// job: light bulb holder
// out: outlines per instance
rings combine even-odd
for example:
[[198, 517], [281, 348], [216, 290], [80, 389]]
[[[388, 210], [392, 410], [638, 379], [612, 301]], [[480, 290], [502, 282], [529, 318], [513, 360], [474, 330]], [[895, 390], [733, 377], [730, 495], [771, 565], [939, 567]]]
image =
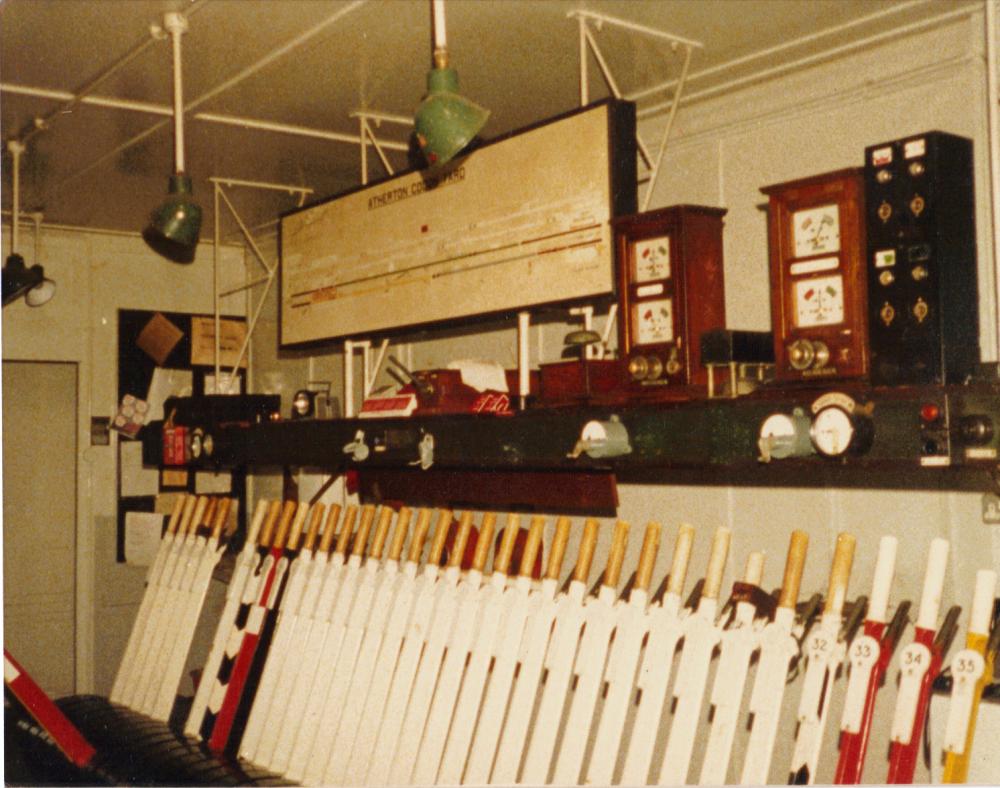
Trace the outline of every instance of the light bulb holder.
[[143, 238], [152, 249], [165, 258], [178, 263], [191, 263], [194, 259], [202, 221], [202, 208], [192, 198], [192, 182], [190, 177], [179, 172], [170, 177], [167, 198], [152, 214], [149, 226], [143, 231]]
[[467, 147], [481, 130], [489, 118], [489, 111], [458, 93], [458, 74], [453, 68], [433, 68], [427, 76], [427, 93], [415, 112], [415, 132], [417, 142], [428, 164], [435, 167], [446, 163]]

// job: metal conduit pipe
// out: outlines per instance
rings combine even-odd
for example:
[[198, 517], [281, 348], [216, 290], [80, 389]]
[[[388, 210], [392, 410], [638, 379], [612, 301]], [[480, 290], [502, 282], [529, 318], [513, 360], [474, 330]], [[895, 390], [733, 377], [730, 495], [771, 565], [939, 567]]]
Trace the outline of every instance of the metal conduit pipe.
[[[915, 6], [926, 5], [930, 0], [911, 0], [853, 20], [790, 40], [785, 41], [780, 44], [736, 58], [691, 74], [689, 80], [693, 82], [720, 72], [727, 71], [744, 64], [772, 56], [796, 47], [858, 27], [864, 28], [884, 17], [897, 14], [911, 9]], [[648, 96], [665, 91], [675, 86], [679, 80], [673, 79], [656, 85], [634, 91], [626, 96], [627, 100], [638, 101]]]
[[[239, 72], [229, 79], [185, 105], [183, 113], [188, 113], [202, 104], [246, 79], [303, 44], [325, 29], [365, 3], [367, 0], [355, 0], [317, 24], [271, 52], [259, 60]], [[58, 190], [73, 181], [147, 138], [168, 124], [171, 120], [164, 120], [135, 135], [112, 150], [103, 154], [93, 161], [69, 174], [54, 186], [52, 190]]]
[[[971, 6], [964, 6], [936, 16], [891, 29], [811, 55], [787, 62], [741, 77], [734, 78], [713, 86], [688, 93], [684, 103], [689, 103], [733, 90], [744, 85], [779, 76], [785, 73], [838, 56], [851, 53], [885, 41], [891, 40], [932, 27], [956, 18], [967, 17], [971, 14]], [[671, 105], [672, 101], [663, 101], [640, 110], [637, 114], [640, 119], [661, 112]], [[690, 81], [703, 77], [708, 71], [694, 73], [689, 77]], [[663, 89], [676, 84], [677, 80], [673, 80], [658, 88]], [[626, 96], [630, 100], [636, 100], [635, 94]]]
[[[32, 124], [20, 133], [16, 138], [24, 144], [41, 132], [49, 129], [58, 118], [67, 114], [98, 87], [144, 52], [158, 40], [152, 29], [149, 34], [141, 39], [122, 55], [72, 93], [67, 93], [63, 103], [45, 115], [35, 118]], [[184, 17], [189, 17], [202, 9], [209, 0], [196, 0], [182, 13]]]
[[992, 224], [991, 228], [994, 290], [995, 358], [1000, 362], [1000, 124], [998, 104], [1000, 100], [1000, 88], [998, 84], [998, 68], [997, 37], [1000, 33], [997, 27], [997, 0], [984, 0], [985, 10], [984, 24], [986, 40], [987, 98], [987, 129], [988, 133], [991, 186]]

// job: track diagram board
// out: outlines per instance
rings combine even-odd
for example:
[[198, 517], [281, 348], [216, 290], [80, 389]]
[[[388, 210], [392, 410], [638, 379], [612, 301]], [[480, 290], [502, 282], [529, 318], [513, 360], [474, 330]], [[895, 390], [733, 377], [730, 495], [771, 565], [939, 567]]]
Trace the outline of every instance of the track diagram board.
[[636, 211], [635, 110], [629, 102], [605, 101], [485, 145], [434, 173], [426, 170], [406, 173], [282, 216], [281, 225], [281, 343], [285, 345], [369, 334], [611, 293], [615, 284], [610, 217]]

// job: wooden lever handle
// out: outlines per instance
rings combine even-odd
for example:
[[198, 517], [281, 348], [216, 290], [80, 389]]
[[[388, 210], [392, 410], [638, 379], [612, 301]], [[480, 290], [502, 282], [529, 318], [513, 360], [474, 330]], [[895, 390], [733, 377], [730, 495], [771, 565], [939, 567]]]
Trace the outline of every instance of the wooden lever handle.
[[270, 547], [281, 550], [285, 547], [292, 523], [298, 510], [298, 505], [296, 501], [289, 500], [284, 503], [277, 529]]
[[220, 539], [222, 531], [228, 519], [233, 498], [224, 497], [220, 499], [216, 509], [210, 537], [214, 540]]
[[197, 496], [195, 505], [189, 518], [183, 522], [184, 529], [183, 533], [186, 535], [193, 535], [202, 521], [208, 505], [208, 498], [205, 496]]
[[626, 521], [618, 520], [615, 526], [607, 564], [602, 582], [603, 585], [613, 588], [617, 587], [624, 557], [627, 546], [629, 525]]
[[317, 502], [310, 509], [308, 522], [303, 543], [303, 549], [311, 553], [315, 551], [317, 541], [319, 537], [319, 532], [325, 510], [325, 503]]
[[448, 562], [448, 567], [460, 567], [466, 548], [472, 525], [473, 514], [469, 511], [465, 511], [461, 516], [459, 521], [459, 525]]
[[682, 595], [692, 549], [695, 531], [694, 527], [688, 524], [681, 524], [676, 539], [672, 561], [667, 583], [666, 592], [678, 596]]
[[[570, 518], [562, 516], [556, 520], [555, 532], [549, 555], [549, 559], [544, 578], [555, 580], [559, 579], [569, 537], [571, 524]], [[525, 566], [523, 562], [521, 573], [525, 572]]]
[[[175, 534], [187, 503], [188, 496], [184, 494], [180, 494], [176, 498], [173, 509], [168, 520], [166, 531], [167, 534]], [[259, 504], [258, 509], [261, 508]]]
[[501, 542], [494, 558], [493, 571], [495, 573], [499, 572], [504, 574], [508, 574], [513, 551], [520, 528], [520, 519], [518, 515], [514, 513], [509, 513], [502, 537]]
[[597, 519], [589, 518], [584, 523], [584, 531], [579, 549], [577, 563], [573, 575], [573, 579], [580, 582], [586, 583], [589, 575], [597, 540], [599, 525]]
[[702, 598], [713, 599], [718, 599], [728, 554], [731, 537], [731, 529], [724, 527], [718, 527], [714, 535], [702, 593]]
[[519, 575], [525, 577], [531, 577], [535, 562], [544, 534], [545, 516], [535, 515], [531, 519], [527, 538], [524, 547], [519, 568]]
[[787, 609], [794, 609], [797, 603], [802, 576], [809, 542], [808, 534], [800, 530], [795, 530], [791, 534], [778, 606]]
[[198, 501], [198, 497], [193, 495], [185, 495], [183, 508], [176, 527], [176, 532], [178, 537], [183, 537], [186, 535]]
[[824, 614], [840, 615], [846, 598], [847, 589], [851, 572], [856, 541], [855, 536], [842, 531], [837, 537], [833, 560], [831, 568], [827, 595], [824, 606]]
[[432, 513], [431, 509], [423, 508], [418, 513], [417, 519], [410, 545], [407, 560], [412, 563], [419, 564], [423, 553], [424, 544], [429, 530]]
[[648, 590], [659, 547], [662, 527], [659, 523], [649, 522], [646, 527], [635, 578], [634, 589]]
[[207, 503], [203, 509], [200, 517], [196, 518], [192, 525], [191, 533], [197, 533], [198, 529], [202, 527], [206, 527], [210, 528], [214, 522], [214, 518], [218, 503], [218, 498], [215, 496], [205, 496]]
[[318, 551], [324, 554], [328, 554], [333, 546], [341, 511], [340, 504], [332, 504], [328, 511], [319, 544]]
[[393, 535], [393, 539], [390, 545], [388, 559], [398, 563], [402, 554], [412, 515], [411, 511], [408, 507], [402, 506], [397, 513], [396, 529]]
[[358, 511], [357, 506], [352, 504], [347, 507], [343, 517], [340, 531], [338, 536], [335, 550], [346, 557], [347, 553], [347, 548], [354, 530], [354, 526], [357, 519]]
[[362, 507], [358, 528], [354, 536], [354, 543], [352, 549], [352, 555], [357, 556], [363, 556], [368, 541], [368, 537], [375, 519], [376, 510], [375, 506], [369, 504]]
[[760, 587], [762, 581], [765, 556], [763, 552], [753, 551], [748, 555], [745, 567], [743, 581], [748, 584]]
[[379, 517], [375, 529], [371, 547], [369, 551], [369, 559], [381, 560], [394, 512], [389, 506], [383, 506], [379, 514]]
[[287, 549], [292, 550], [298, 549], [302, 534], [307, 518], [309, 510], [309, 506], [307, 502], [300, 502], [297, 507], [290, 530], [285, 542]]
[[428, 564], [440, 565], [441, 558], [443, 554], [448, 534], [453, 518], [453, 514], [450, 510], [444, 509], [439, 509], [436, 523], [428, 558]]
[[251, 544], [256, 541], [268, 512], [269, 506], [266, 500], [262, 499], [257, 502], [255, 510], [250, 522], [246, 538], [246, 544]]
[[496, 513], [486, 513], [483, 517], [475, 547], [472, 568], [480, 572], [484, 570], [494, 534], [496, 519]]
[[271, 502], [259, 533], [259, 545], [265, 549], [270, 547], [275, 527], [282, 512], [282, 502], [276, 499]]

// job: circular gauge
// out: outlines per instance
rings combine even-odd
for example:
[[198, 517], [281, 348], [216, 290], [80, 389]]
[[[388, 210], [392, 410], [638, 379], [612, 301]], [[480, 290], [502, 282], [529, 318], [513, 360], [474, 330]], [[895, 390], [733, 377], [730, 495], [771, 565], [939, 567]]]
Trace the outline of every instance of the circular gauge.
[[836, 404], [820, 409], [815, 415], [810, 430], [810, 436], [813, 444], [819, 453], [828, 457], [839, 457], [848, 453], [860, 454], [869, 448], [873, 434], [871, 423], [868, 419], [851, 413]]
[[763, 460], [778, 459], [807, 456], [813, 452], [808, 437], [808, 419], [800, 409], [796, 409], [792, 414], [776, 413], [767, 417], [760, 427], [758, 445]]
[[844, 454], [849, 448], [854, 436], [855, 430], [850, 414], [838, 407], [829, 407], [822, 410], [815, 416], [810, 432], [811, 439], [818, 452], [827, 456], [835, 457]]

